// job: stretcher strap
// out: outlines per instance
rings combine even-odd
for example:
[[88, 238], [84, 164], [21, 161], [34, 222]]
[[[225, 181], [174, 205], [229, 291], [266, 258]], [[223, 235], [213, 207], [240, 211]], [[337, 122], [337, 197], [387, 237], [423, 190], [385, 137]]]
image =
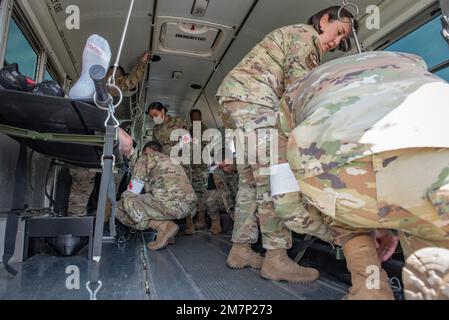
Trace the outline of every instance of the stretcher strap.
[[93, 259], [90, 263], [90, 280], [86, 286], [95, 285], [99, 286], [100, 283], [99, 278], [99, 272], [102, 249], [103, 230], [106, 204], [106, 199], [109, 195], [113, 208], [113, 213], [111, 216], [110, 228], [111, 236], [115, 236], [115, 223], [114, 219], [115, 213], [115, 186], [113, 176], [113, 167], [114, 163], [113, 149], [115, 134], [116, 131], [113, 125], [108, 125], [106, 129], [105, 142], [103, 154], [103, 170], [100, 187], [97, 211], [95, 225], [93, 245]]

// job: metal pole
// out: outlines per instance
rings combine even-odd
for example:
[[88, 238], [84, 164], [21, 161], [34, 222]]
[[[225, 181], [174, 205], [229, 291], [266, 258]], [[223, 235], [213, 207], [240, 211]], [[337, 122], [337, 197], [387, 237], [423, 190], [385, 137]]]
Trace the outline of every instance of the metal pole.
[[134, 0], [131, 0], [131, 2], [128, 13], [124, 29], [122, 35], [116, 60], [114, 64], [114, 68], [112, 76], [112, 83], [115, 84], [115, 74], [119, 65], [119, 63], [123, 47], [127, 32], [131, 15], [133, 10], [134, 4]]

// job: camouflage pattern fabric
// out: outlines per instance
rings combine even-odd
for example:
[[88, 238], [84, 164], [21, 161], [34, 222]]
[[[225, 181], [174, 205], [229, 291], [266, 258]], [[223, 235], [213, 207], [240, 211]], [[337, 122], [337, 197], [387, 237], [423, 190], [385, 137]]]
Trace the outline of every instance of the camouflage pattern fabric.
[[[314, 227], [310, 231], [301, 224], [296, 227], [315, 236], [319, 223], [329, 225], [336, 244], [347, 235], [363, 233], [377, 228], [396, 229], [401, 235], [401, 243], [407, 254], [421, 246], [431, 245], [449, 247], [449, 192], [449, 140], [441, 137], [449, 137], [449, 129], [441, 119], [447, 119], [449, 109], [437, 102], [423, 107], [423, 98], [416, 100], [418, 93], [426, 92], [427, 88], [447, 92], [449, 86], [444, 81], [429, 73], [422, 59], [414, 55], [389, 52], [368, 52], [360, 55], [346, 57], [326, 63], [288, 88], [280, 104], [280, 126], [289, 137], [288, 148], [288, 161], [306, 200], [320, 210], [320, 215], [298, 217], [298, 221], [308, 220]], [[285, 201], [284, 205], [294, 206], [299, 198], [290, 197], [292, 202]], [[294, 230], [294, 216], [285, 224]]]
[[194, 215], [196, 211], [196, 204], [197, 198], [189, 180], [182, 167], [172, 163], [169, 157], [161, 153], [152, 151], [141, 156], [136, 163], [134, 168], [132, 180], [140, 180], [145, 182], [145, 195], [135, 194], [129, 190], [122, 194], [122, 199], [118, 204], [117, 218], [124, 224], [140, 230], [148, 229], [150, 220], [167, 220], [182, 219], [189, 215]]
[[166, 155], [170, 156], [171, 148], [179, 143], [179, 141], [170, 141], [170, 137], [173, 131], [177, 129], [183, 129], [188, 132], [190, 131], [190, 127], [188, 123], [184, 118], [176, 117], [170, 117], [169, 122], [165, 122], [160, 125], [156, 125], [153, 130], [153, 139], [162, 145], [162, 153]]
[[301, 24], [296, 24], [279, 28], [269, 34], [247, 54], [237, 66], [227, 75], [219, 89], [217, 95], [220, 105], [227, 101], [243, 101], [265, 106], [275, 112], [286, 87], [295, 80], [303, 77], [320, 63], [323, 54], [320, 49], [318, 35], [312, 26]]
[[[274, 209], [274, 205], [270, 190], [270, 178], [269, 174], [270, 162], [257, 161], [244, 167], [247, 172], [244, 173], [245, 176], [252, 176], [255, 182], [256, 188], [256, 196], [257, 210], [262, 236], [263, 245], [265, 249], [287, 249], [291, 247], [292, 241], [290, 229], [286, 228], [281, 219], [277, 217]], [[244, 112], [244, 110], [253, 110], [266, 108], [266, 107], [238, 101], [224, 102], [223, 107], [227, 112], [237, 128], [244, 130], [244, 127], [238, 127], [240, 124], [244, 126], [252, 121], [254, 113], [248, 112]], [[266, 133], [271, 129], [276, 129], [273, 127], [263, 127], [255, 130], [257, 135], [256, 146], [258, 148], [249, 150], [249, 144], [244, 147], [247, 160], [251, 158], [256, 159], [256, 155], [252, 152], [257, 152], [257, 150], [263, 150], [269, 160], [271, 156], [270, 143], [270, 136]], [[285, 155], [286, 151], [282, 152], [278, 151], [276, 156]], [[251, 130], [246, 130], [246, 133], [251, 133]]]
[[201, 164], [195, 164], [193, 159], [194, 145], [201, 148], [201, 152], [208, 143], [202, 141], [202, 136], [204, 132], [208, 129], [205, 125], [198, 121], [201, 125], [201, 136], [197, 142], [196, 137], [194, 137], [193, 128], [193, 124], [190, 129], [190, 133], [192, 137], [191, 156], [191, 181], [193, 189], [194, 189], [198, 199], [197, 208], [197, 212], [205, 212], [206, 210], [204, 202], [204, 194], [206, 190], [206, 183], [208, 171], [207, 165], [203, 163], [201, 158]]
[[[312, 26], [299, 24], [278, 28], [269, 34], [247, 54], [244, 58], [226, 77], [217, 92], [217, 98], [221, 106], [220, 112], [224, 124], [231, 123], [233, 127], [240, 129], [248, 133], [255, 129], [258, 135], [257, 148], [268, 151], [270, 147], [268, 137], [263, 139], [259, 133], [266, 132], [266, 129], [275, 129], [279, 102], [287, 86], [295, 80], [303, 77], [318, 65], [322, 59], [323, 54], [320, 49], [318, 35]], [[286, 249], [291, 247], [291, 233], [275, 213], [273, 200], [270, 194], [270, 178], [265, 172], [271, 164], [257, 164], [244, 167], [254, 179], [256, 184], [256, 190], [257, 208], [264, 248], [269, 249]]]
[[88, 203], [91, 192], [94, 186], [94, 181], [96, 173], [90, 171], [86, 168], [70, 168], [70, 173], [72, 177], [72, 184], [69, 197], [68, 212], [69, 214], [73, 214], [77, 216], [84, 216], [86, 213], [86, 207]]
[[215, 185], [217, 189], [215, 190], [207, 190], [204, 195], [204, 202], [209, 216], [212, 218], [212, 216], [219, 214], [220, 210], [224, 210], [234, 219], [235, 204], [235, 200], [237, 192], [238, 176], [237, 172], [226, 173], [220, 168], [216, 168], [213, 173], [213, 177]]
[[[288, 88], [280, 106], [281, 129], [288, 133], [290, 126], [295, 128], [290, 137], [291, 141], [295, 140], [299, 148], [290, 150], [296, 154], [290, 164], [301, 176], [306, 178], [321, 174], [335, 167], [366, 156], [386, 151], [417, 147], [449, 147], [449, 139], [438, 139], [434, 133], [436, 124], [421, 116], [415, 119], [411, 116], [424, 112], [411, 103], [409, 97], [422, 89], [424, 85], [445, 84], [443, 80], [429, 73], [423, 60], [417, 56], [408, 54], [388, 52], [368, 52], [360, 55], [347, 57], [328, 62], [302, 80], [296, 82]], [[409, 125], [399, 125], [400, 119], [410, 119]], [[394, 123], [388, 123], [388, 119], [394, 119]]]
[[121, 77], [118, 77], [114, 80], [116, 81], [116, 85], [121, 89], [123, 93], [126, 93], [134, 90], [139, 84], [142, 80], [144, 76], [146, 68], [147, 63], [148, 62], [143, 60], [142, 59], [137, 63], [129, 74]]
[[238, 173], [238, 190], [236, 198], [236, 204], [234, 216], [234, 224], [232, 238], [232, 243], [255, 243], [258, 241], [259, 227], [257, 215], [256, 186], [250, 165], [237, 165]]

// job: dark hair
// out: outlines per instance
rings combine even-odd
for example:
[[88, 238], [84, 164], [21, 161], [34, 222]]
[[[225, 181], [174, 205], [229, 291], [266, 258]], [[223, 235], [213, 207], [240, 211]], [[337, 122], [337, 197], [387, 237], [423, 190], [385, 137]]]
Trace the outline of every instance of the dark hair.
[[[117, 69], [121, 71], [123, 75], [126, 75], [126, 73], [123, 67], [122, 66], [118, 66]], [[110, 66], [108, 70], [108, 72], [111, 71], [113, 71], [114, 67], [115, 66]]]
[[[320, 21], [323, 16], [327, 14], [329, 17], [329, 21], [339, 20], [338, 14], [341, 8], [340, 16], [343, 18], [354, 19], [354, 27], [357, 33], [359, 29], [358, 22], [350, 11], [340, 6], [331, 6], [317, 13], [308, 19], [308, 24], [313, 26], [316, 31], [320, 34], [323, 32], [320, 25]], [[345, 41], [341, 42], [338, 49], [346, 52], [351, 50], [352, 46], [350, 39], [349, 38]]]
[[154, 102], [150, 104], [148, 108], [148, 113], [151, 110], [155, 109], [159, 111], [165, 110], [166, 114], [168, 111], [167, 107], [165, 107], [162, 103], [158, 102]]
[[199, 113], [200, 117], [202, 115], [200, 110], [198, 109], [193, 109], [192, 111], [191, 109], [190, 116], [191, 118], [194, 112], [195, 114], [195, 112]]
[[147, 148], [154, 149], [159, 152], [163, 151], [162, 150], [162, 148], [161, 144], [156, 141], [148, 141], [150, 142], [146, 143], [143, 149], [145, 151]]

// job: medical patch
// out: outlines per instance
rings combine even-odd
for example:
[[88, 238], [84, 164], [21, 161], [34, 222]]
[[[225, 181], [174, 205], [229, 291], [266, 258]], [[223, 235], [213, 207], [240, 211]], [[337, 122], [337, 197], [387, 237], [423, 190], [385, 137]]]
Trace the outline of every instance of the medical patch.
[[140, 180], [136, 179], [132, 179], [128, 187], [128, 191], [129, 191], [135, 194], [141, 194], [142, 191], [145, 185], [145, 181]]

